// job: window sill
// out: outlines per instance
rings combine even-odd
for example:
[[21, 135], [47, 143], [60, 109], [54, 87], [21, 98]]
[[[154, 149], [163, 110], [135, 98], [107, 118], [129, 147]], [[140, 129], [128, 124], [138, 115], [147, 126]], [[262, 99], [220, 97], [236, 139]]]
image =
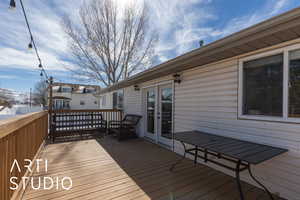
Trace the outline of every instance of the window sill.
[[261, 121], [272, 122], [287, 123], [291, 123], [300, 124], [300, 118], [288, 118], [278, 117], [266, 116], [250, 115], [239, 115], [238, 118], [238, 120], [250, 120]]

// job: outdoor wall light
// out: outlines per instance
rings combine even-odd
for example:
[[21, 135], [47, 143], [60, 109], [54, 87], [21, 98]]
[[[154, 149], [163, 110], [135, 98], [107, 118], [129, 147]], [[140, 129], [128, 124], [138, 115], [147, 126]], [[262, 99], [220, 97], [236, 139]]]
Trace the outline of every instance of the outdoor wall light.
[[176, 83], [180, 84], [181, 83], [181, 79], [180, 74], [177, 73], [173, 75], [174, 79], [174, 83]]
[[140, 89], [138, 85], [134, 85], [134, 90], [136, 91], [140, 91]]

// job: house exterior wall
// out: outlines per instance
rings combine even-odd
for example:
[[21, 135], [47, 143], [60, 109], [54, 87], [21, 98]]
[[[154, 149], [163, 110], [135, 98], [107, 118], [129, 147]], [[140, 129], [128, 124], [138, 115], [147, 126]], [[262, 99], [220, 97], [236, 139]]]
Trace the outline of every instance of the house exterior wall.
[[[60, 96], [65, 97], [70, 99], [70, 109], [98, 109], [100, 108], [99, 103], [99, 97], [97, 97], [90, 93], [77, 93], [79, 94], [74, 93], [56, 92], [54, 92], [53, 94], [54, 98], [56, 96]], [[84, 101], [85, 102], [84, 105], [80, 105], [80, 101]], [[97, 104], [94, 103], [97, 102]]]
[[[274, 158], [259, 165], [253, 168], [254, 173], [272, 192], [276, 192], [289, 199], [297, 199], [300, 195], [300, 154], [299, 150], [300, 140], [300, 124], [295, 124], [272, 122], [249, 120], [238, 120], [238, 58], [230, 61], [217, 64], [213, 64], [203, 68], [184, 72], [182, 76], [182, 84], [175, 84], [175, 132], [190, 130], [200, 130], [216, 134], [269, 145], [281, 147], [289, 149], [289, 152]], [[179, 153], [183, 152], [182, 146], [177, 142], [175, 142], [175, 151]], [[249, 182], [249, 177], [247, 173], [243, 172], [243, 179]], [[228, 170], [220, 169], [225, 172], [231, 174]]]
[[[96, 97], [92, 94], [87, 93], [83, 94], [77, 94], [75, 93], [71, 95], [70, 108], [73, 109], [99, 109], [99, 98]], [[83, 101], [84, 103], [84, 105], [80, 105], [80, 101]]]
[[[106, 93], [102, 95], [101, 94], [100, 101], [100, 109], [112, 109], [113, 107], [113, 92], [109, 92], [107, 93]], [[105, 102], [103, 105], [103, 101], [105, 101]], [[105, 97], [105, 100], [104, 99]]]
[[[235, 58], [224, 61], [199, 67], [192, 70], [184, 71], [181, 75], [182, 82], [179, 84], [175, 84], [174, 111], [174, 132], [193, 130], [199, 130], [211, 133], [240, 139], [280, 147], [289, 149], [289, 152], [274, 158], [259, 165], [253, 167], [254, 174], [272, 191], [283, 197], [293, 200], [299, 199], [300, 193], [300, 124], [251, 120], [242, 120], [238, 118], [238, 68], [239, 58]], [[124, 92], [125, 98], [125, 105], [124, 109], [125, 113], [130, 113], [143, 114], [143, 104], [142, 89], [135, 92], [133, 86], [125, 88]], [[173, 79], [169, 76], [151, 81], [139, 85], [140, 88], [149, 86], [163, 81]], [[178, 142], [174, 142], [174, 151], [180, 154], [183, 154], [183, 148]], [[242, 172], [242, 179], [253, 184], [246, 172]], [[218, 167], [212, 164], [207, 164], [228, 174], [233, 175], [231, 172]], [[143, 136], [144, 124], [144, 118], [140, 125], [140, 136]]]
[[135, 91], [133, 86], [132, 86], [124, 89], [124, 113], [127, 114], [133, 114], [142, 115], [142, 106], [141, 102], [142, 102], [141, 90], [137, 91]]

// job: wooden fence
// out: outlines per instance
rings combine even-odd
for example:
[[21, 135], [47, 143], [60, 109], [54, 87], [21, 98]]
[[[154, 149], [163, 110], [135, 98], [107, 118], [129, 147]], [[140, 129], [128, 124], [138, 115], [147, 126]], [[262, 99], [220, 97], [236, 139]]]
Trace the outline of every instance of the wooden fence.
[[[29, 163], [24, 163], [24, 159], [28, 159], [33, 160], [48, 133], [48, 113], [44, 111], [43, 112], [33, 113], [22, 116], [16, 117], [12, 119], [0, 121], [0, 199], [7, 200], [11, 198], [14, 192], [14, 191], [9, 188], [15, 186], [10, 183], [10, 177], [16, 177], [19, 182], [26, 172], [24, 165]], [[15, 159], [17, 160], [20, 166], [21, 172], [15, 167], [11, 173], [10, 170]]]

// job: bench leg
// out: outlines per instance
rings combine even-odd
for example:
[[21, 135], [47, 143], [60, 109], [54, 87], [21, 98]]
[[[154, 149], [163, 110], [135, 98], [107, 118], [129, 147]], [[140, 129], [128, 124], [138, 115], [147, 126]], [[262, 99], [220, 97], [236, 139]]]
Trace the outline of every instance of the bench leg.
[[248, 171], [252, 179], [266, 191], [269, 196], [271, 200], [275, 200], [274, 199], [270, 191], [261, 183], [253, 176], [250, 166], [250, 165], [249, 163], [248, 170]]
[[195, 146], [195, 151], [194, 164], [195, 166], [197, 164], [198, 150], [198, 146]]
[[181, 158], [173, 164], [172, 165], [169, 170], [172, 171], [173, 171], [174, 167], [185, 159], [186, 155], [186, 147], [184, 143], [182, 142], [180, 143], [183, 145], [184, 149], [184, 153], [182, 157], [183, 158]]
[[240, 196], [240, 200], [244, 200], [244, 196], [241, 185], [240, 178], [240, 166], [241, 162], [240, 159], [237, 163], [235, 171], [237, 185], [239, 192]]

